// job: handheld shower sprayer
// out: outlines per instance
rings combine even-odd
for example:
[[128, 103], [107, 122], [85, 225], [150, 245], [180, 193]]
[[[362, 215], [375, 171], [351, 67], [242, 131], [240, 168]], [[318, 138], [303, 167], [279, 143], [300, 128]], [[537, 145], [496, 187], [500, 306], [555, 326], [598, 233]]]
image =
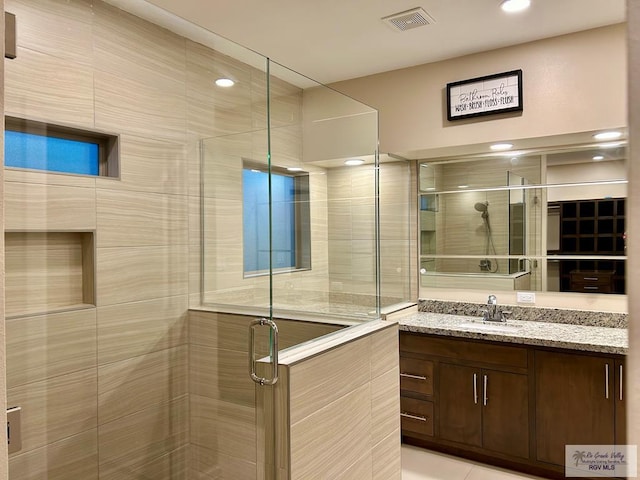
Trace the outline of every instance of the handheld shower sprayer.
[[489, 216], [488, 209], [488, 205], [489, 205], [488, 201], [484, 202], [479, 202], [475, 203], [474, 207], [476, 211], [481, 212], [482, 215], [481, 215], [483, 219], [485, 219]]
[[[479, 202], [475, 203], [474, 208], [477, 211], [481, 213], [481, 215], [485, 229], [485, 254], [489, 255], [492, 249], [494, 254], [496, 253], [495, 247], [492, 236], [491, 227], [489, 221], [489, 213], [488, 211], [489, 201]], [[492, 263], [490, 259], [486, 258], [480, 261], [479, 267], [481, 271], [495, 273], [498, 269], [498, 263], [496, 259], [495, 270], [492, 266]]]

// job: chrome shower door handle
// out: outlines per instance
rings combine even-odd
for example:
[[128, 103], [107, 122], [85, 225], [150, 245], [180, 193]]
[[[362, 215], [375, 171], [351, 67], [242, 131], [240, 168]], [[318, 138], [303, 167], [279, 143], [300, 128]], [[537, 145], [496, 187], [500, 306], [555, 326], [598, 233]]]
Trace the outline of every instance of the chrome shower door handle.
[[[278, 379], [278, 327], [274, 321], [266, 318], [261, 318], [251, 322], [249, 328], [249, 364], [250, 376], [253, 381], [261, 385], [275, 385]], [[254, 348], [255, 346], [255, 327], [268, 325], [273, 335], [272, 338], [273, 341], [270, 350], [270, 362], [272, 365], [272, 378], [267, 378], [261, 377], [256, 374], [256, 361]]]

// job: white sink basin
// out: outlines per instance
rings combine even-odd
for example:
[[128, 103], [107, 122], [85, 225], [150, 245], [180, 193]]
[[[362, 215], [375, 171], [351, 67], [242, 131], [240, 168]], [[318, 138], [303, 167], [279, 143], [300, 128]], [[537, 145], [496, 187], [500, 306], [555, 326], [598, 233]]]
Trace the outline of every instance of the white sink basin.
[[494, 322], [496, 323], [479, 321], [477, 322], [471, 322], [460, 324], [459, 327], [474, 331], [492, 333], [514, 333], [519, 332], [523, 327], [511, 324]]

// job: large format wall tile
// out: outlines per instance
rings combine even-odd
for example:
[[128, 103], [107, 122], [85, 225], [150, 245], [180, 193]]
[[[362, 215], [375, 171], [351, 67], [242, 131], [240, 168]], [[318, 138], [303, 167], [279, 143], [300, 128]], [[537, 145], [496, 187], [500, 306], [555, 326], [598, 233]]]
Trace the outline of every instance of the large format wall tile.
[[94, 75], [95, 95], [95, 121], [96, 127], [106, 130], [163, 140], [184, 142], [186, 138], [186, 111], [184, 99], [184, 94], [165, 91], [152, 85], [148, 85], [114, 75], [106, 72], [96, 71]]
[[97, 300], [98, 306], [102, 306], [184, 294], [187, 294], [187, 254], [188, 250], [185, 244], [175, 246], [147, 247], [97, 248], [97, 274], [99, 280], [97, 286]]
[[202, 446], [192, 444], [190, 447], [191, 453], [189, 459], [189, 465], [191, 469], [191, 480], [256, 480], [256, 463], [236, 458]]
[[44, 380], [10, 388], [7, 395], [7, 406], [22, 406], [22, 435], [23, 451], [28, 451], [96, 427], [97, 419], [96, 391], [97, 387], [95, 367], [84, 370], [59, 376]]
[[186, 244], [188, 240], [187, 196], [182, 196], [97, 189], [97, 224], [100, 234], [97, 238], [98, 247], [167, 245]]
[[99, 307], [97, 311], [97, 337], [98, 363], [101, 365], [142, 355], [187, 343], [187, 299], [185, 295], [181, 295], [138, 302]]
[[54, 231], [77, 230], [91, 231], [96, 229], [96, 211], [95, 192], [93, 188], [72, 187], [48, 185], [6, 182], [5, 187], [5, 230], [11, 230], [22, 231], [26, 230], [43, 231], [50, 230]]
[[400, 391], [399, 378], [400, 372], [397, 365], [386, 373], [375, 378], [371, 382], [371, 403], [372, 407], [371, 416], [372, 427], [371, 434], [371, 439], [372, 445], [377, 444], [392, 433], [400, 428], [400, 409], [398, 393]]
[[142, 458], [137, 461], [125, 464], [117, 462], [101, 466], [100, 473], [100, 480], [190, 480], [188, 464], [189, 460], [189, 446], [184, 446], [157, 457], [148, 459]]
[[402, 475], [401, 460], [401, 442], [400, 427], [377, 444], [372, 446], [373, 472], [372, 480], [401, 480]]
[[84, 127], [93, 126], [94, 104], [93, 70], [89, 66], [18, 47], [17, 58], [5, 63], [5, 114], [37, 120], [43, 120], [61, 124], [69, 124]]
[[99, 426], [98, 431], [99, 461], [101, 473], [108, 475], [115, 469], [133, 469], [154, 459], [158, 458], [187, 444], [189, 440], [188, 395], [179, 398], [168, 403], [158, 404], [127, 416]]
[[[252, 129], [251, 118], [251, 68], [247, 65], [197, 43], [187, 40], [187, 72], [188, 126], [190, 132], [197, 134], [202, 138], [248, 132]], [[220, 77], [234, 78], [237, 82], [233, 89], [216, 88], [214, 81]]]
[[[314, 478], [335, 478], [367, 453], [370, 448], [370, 442], [361, 440], [368, 439], [371, 426], [371, 413], [370, 386], [368, 382], [365, 384], [296, 423], [293, 419], [290, 430], [291, 452], [291, 480], [300, 480]], [[295, 393], [295, 387], [291, 384], [291, 391]], [[344, 428], [349, 424], [349, 429]], [[335, 434], [341, 432], [340, 436]]]
[[399, 332], [397, 327], [389, 328], [377, 333], [372, 337], [371, 346], [371, 377], [374, 378], [384, 373], [398, 365], [399, 359]]
[[97, 430], [94, 428], [87, 431], [27, 452], [12, 455], [9, 460], [9, 475], [12, 480], [67, 480], [71, 479], [98, 480], [97, 447]]
[[162, 404], [183, 396], [188, 393], [188, 350], [186, 345], [163, 350], [98, 367], [98, 424], [101, 425], [151, 407], [157, 404]]
[[186, 149], [184, 143], [158, 140], [126, 134], [120, 134], [120, 179], [108, 178], [104, 177], [95, 179], [97, 187], [113, 190], [119, 190], [124, 189], [142, 192], [176, 194], [186, 194], [189, 188], [187, 184]]
[[[248, 372], [248, 353], [207, 347], [196, 345], [192, 345], [190, 349], [189, 362], [190, 393], [226, 401], [231, 403], [253, 407], [255, 403], [255, 385], [250, 378]], [[248, 330], [243, 336], [248, 336]]]
[[190, 410], [191, 428], [191, 444], [206, 447], [225, 455], [250, 462], [256, 462], [256, 439], [255, 408], [231, 403], [197, 395], [191, 394]]
[[22, 0], [10, 0], [5, 3], [5, 10], [16, 15], [19, 27], [17, 42], [20, 47], [83, 64], [91, 65], [93, 56], [92, 45], [92, 33], [93, 11], [90, 3], [82, 0], [59, 1], [53, 0], [41, 0], [36, 3]]
[[[370, 340], [366, 338], [314, 357], [291, 369], [290, 381], [291, 401], [291, 424], [295, 423], [334, 401], [363, 384], [368, 385], [370, 380]], [[344, 369], [345, 365], [349, 365], [349, 369]]]
[[94, 24], [94, 52], [95, 58], [94, 69], [106, 72], [117, 72], [119, 79], [127, 79], [143, 84], [152, 85], [159, 90], [172, 94], [184, 94], [185, 86], [185, 39], [167, 30], [110, 5], [97, 1], [94, 7], [96, 14]]
[[96, 366], [96, 313], [94, 308], [82, 310], [30, 317], [10, 319], [6, 321], [7, 377], [7, 387], [12, 387], [80, 370], [88, 369]]

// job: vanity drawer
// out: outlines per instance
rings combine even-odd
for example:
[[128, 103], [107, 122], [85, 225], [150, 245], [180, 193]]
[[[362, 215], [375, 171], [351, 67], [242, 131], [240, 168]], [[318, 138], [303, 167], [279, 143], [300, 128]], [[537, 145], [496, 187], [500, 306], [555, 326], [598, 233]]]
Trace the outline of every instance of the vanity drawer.
[[425, 395], [433, 395], [433, 362], [412, 358], [400, 357], [400, 386], [401, 390], [408, 391]]
[[575, 270], [570, 272], [570, 290], [597, 293], [611, 293], [613, 290], [613, 271], [596, 271]]
[[416, 433], [423, 435], [433, 436], [434, 432], [433, 411], [433, 402], [414, 399], [401, 396], [400, 400], [401, 406], [401, 429], [403, 434]]
[[400, 348], [401, 352], [447, 358], [451, 359], [497, 365], [504, 367], [526, 368], [528, 364], [527, 348], [484, 342], [476, 342], [466, 339], [462, 340], [405, 332], [401, 332], [400, 339]]

